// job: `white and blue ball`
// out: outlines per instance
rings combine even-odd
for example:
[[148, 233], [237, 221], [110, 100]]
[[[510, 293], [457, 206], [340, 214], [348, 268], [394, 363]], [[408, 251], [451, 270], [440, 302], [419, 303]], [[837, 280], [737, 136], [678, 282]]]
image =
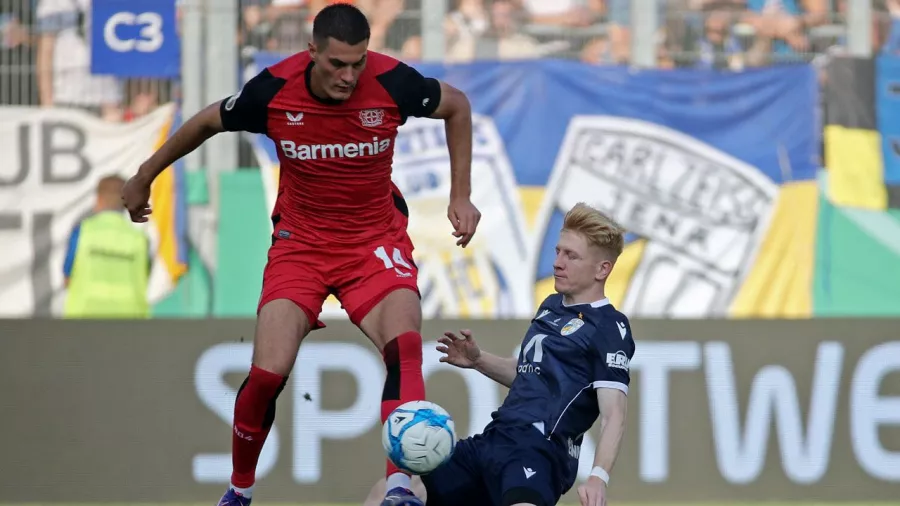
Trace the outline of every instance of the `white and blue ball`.
[[389, 458], [397, 467], [412, 474], [421, 475], [431, 472], [450, 458], [456, 446], [456, 437], [453, 419], [447, 411], [437, 404], [427, 401], [410, 401], [393, 410], [383, 425], [382, 438], [383, 447]]

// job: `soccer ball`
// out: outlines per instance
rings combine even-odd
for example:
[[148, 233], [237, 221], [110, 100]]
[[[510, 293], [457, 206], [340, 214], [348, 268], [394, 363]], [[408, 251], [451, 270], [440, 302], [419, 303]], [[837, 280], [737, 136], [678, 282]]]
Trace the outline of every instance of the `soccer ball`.
[[389, 458], [397, 467], [412, 474], [421, 475], [431, 472], [449, 459], [456, 447], [456, 434], [453, 420], [449, 413], [437, 404], [427, 401], [410, 401], [393, 410], [383, 425], [382, 438], [383, 447]]

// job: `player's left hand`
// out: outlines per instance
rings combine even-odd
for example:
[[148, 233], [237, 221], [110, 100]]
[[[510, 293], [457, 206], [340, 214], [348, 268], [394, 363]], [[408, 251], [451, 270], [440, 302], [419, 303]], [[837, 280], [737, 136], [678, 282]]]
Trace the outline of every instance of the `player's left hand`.
[[448, 218], [454, 228], [453, 236], [458, 238], [457, 245], [464, 248], [468, 245], [475, 233], [476, 229], [481, 217], [481, 213], [472, 203], [469, 198], [452, 198], [448, 207]]
[[591, 476], [585, 483], [579, 486], [578, 490], [581, 506], [606, 506], [606, 485], [599, 477]]

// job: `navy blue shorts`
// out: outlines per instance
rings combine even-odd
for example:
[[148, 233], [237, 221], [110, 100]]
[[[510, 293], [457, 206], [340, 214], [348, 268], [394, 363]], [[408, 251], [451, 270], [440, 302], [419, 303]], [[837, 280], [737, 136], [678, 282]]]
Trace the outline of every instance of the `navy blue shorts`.
[[510, 428], [491, 428], [484, 433], [459, 441], [451, 459], [431, 473], [421, 476], [427, 491], [427, 506], [508, 506], [519, 503], [530, 503], [539, 506], [554, 506], [575, 480], [568, 477], [571, 473], [567, 455], [559, 445], [548, 440], [533, 426]]

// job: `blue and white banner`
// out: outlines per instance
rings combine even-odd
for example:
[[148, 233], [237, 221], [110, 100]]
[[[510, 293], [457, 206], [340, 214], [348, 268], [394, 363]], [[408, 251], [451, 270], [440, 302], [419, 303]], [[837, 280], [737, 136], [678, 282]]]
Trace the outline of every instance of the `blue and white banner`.
[[[474, 135], [472, 199], [483, 215], [478, 234], [465, 251], [453, 246], [446, 221], [449, 165], [443, 126], [438, 120], [413, 119], [399, 129], [392, 177], [407, 199], [410, 209], [410, 234], [415, 244], [425, 317], [530, 317], [542, 298], [552, 292], [554, 249], [565, 211], [579, 200], [596, 205], [628, 229], [627, 245], [607, 286], [609, 299], [631, 316], [701, 318], [753, 313], [765, 299], [755, 291], [770, 284], [760, 266], [777, 265], [783, 255], [772, 235], [800, 215], [776, 212], [783, 205], [805, 208], [785, 186], [808, 188], [814, 199], [820, 134], [816, 121], [818, 94], [814, 70], [803, 66], [757, 69], [734, 74], [695, 70], [633, 72], [625, 68], [589, 66], [578, 62], [544, 60], [516, 62], [480, 62], [463, 65], [415, 65], [423, 74], [442, 79], [464, 91], [472, 102]], [[271, 208], [277, 193], [278, 161], [273, 142], [264, 136], [252, 136]], [[246, 74], [253, 74], [277, 61], [279, 57], [261, 53]], [[344, 315], [334, 300], [322, 310], [325, 318]]]
[[180, 74], [180, 42], [177, 30], [176, 0], [94, 0], [91, 12], [91, 73], [110, 75], [126, 78], [174, 78]]

